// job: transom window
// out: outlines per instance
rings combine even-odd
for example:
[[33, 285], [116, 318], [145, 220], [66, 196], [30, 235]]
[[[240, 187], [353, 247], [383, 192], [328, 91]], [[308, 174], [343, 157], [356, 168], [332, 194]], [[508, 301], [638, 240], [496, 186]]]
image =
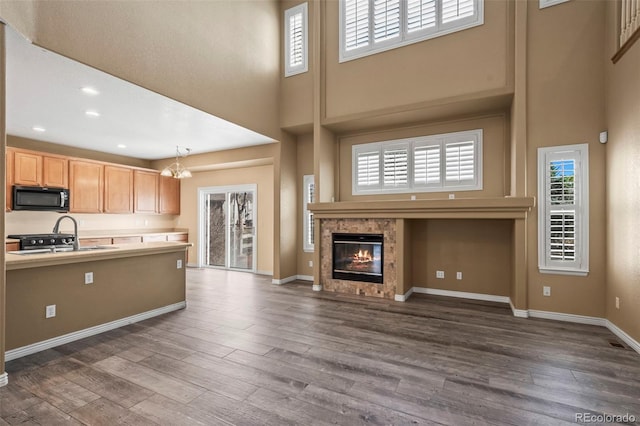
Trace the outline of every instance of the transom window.
[[588, 144], [543, 148], [538, 150], [538, 195], [540, 200], [539, 207], [539, 270], [544, 273], [552, 273], [586, 275], [588, 271]]
[[307, 3], [303, 3], [285, 11], [284, 29], [285, 76], [290, 76], [308, 71], [308, 18]]
[[482, 190], [482, 129], [476, 130], [356, 145], [352, 147], [353, 169], [353, 178], [352, 191], [353, 195], [377, 194], [411, 192], [425, 192], [475, 190]]
[[340, 63], [349, 60], [469, 28], [483, 23], [483, 0], [340, 0]]

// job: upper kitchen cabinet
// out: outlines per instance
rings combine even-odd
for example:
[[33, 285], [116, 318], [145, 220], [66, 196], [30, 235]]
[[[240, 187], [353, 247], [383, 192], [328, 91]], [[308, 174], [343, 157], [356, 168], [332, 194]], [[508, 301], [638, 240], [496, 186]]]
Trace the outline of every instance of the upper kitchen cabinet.
[[70, 178], [70, 211], [77, 213], [101, 213], [103, 209], [104, 171], [104, 165], [100, 163], [80, 160], [72, 160], [69, 162]]
[[156, 213], [158, 210], [158, 189], [159, 173], [157, 172], [138, 170], [134, 170], [134, 211], [137, 213]]
[[5, 168], [6, 177], [5, 181], [6, 185], [6, 211], [10, 211], [12, 207], [12, 197], [13, 175], [13, 154], [14, 154], [13, 150], [6, 149], [6, 159], [5, 157], [6, 165], [6, 170]]
[[7, 156], [11, 162], [11, 168], [12, 172], [6, 175], [11, 177], [14, 185], [38, 186], [68, 188], [68, 161], [65, 157], [52, 155], [44, 155], [38, 152], [7, 148]]
[[176, 215], [180, 214], [180, 180], [170, 177], [159, 176], [159, 213], [164, 214], [171, 214]]
[[133, 170], [129, 168], [113, 166], [108, 165], [104, 167], [104, 213], [133, 213], [133, 185], [134, 179], [133, 174]]

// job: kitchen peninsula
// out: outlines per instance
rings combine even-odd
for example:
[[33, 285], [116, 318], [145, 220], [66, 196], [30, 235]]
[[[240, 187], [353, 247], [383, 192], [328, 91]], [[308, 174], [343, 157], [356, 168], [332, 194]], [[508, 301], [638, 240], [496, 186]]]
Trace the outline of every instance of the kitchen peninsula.
[[186, 307], [185, 285], [186, 281], [185, 266], [186, 250], [190, 243], [165, 241], [106, 246], [92, 250], [30, 254], [6, 254], [7, 283], [6, 288], [6, 359], [10, 360], [151, 317]]

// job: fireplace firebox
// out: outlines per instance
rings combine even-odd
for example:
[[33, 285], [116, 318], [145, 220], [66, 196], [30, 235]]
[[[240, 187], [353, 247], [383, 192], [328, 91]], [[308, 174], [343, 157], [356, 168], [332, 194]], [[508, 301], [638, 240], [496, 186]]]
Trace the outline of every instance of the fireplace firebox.
[[374, 234], [332, 233], [333, 259], [333, 271], [332, 278], [337, 279], [367, 282], [379, 284], [383, 283], [383, 234]]

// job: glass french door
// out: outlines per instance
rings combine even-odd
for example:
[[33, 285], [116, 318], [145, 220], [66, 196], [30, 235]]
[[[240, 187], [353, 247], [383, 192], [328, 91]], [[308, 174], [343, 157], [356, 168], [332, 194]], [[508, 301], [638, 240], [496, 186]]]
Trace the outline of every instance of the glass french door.
[[255, 271], [256, 258], [255, 245], [256, 236], [255, 221], [256, 191], [255, 185], [241, 185], [243, 186], [199, 188], [200, 207], [199, 262], [201, 266], [207, 266], [251, 271]]

